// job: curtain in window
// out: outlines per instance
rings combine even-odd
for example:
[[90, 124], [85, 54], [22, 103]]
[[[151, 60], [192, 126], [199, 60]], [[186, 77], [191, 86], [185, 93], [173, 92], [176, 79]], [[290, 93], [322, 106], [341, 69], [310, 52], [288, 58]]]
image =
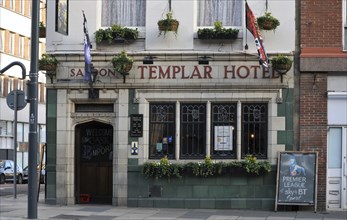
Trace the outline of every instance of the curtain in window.
[[145, 18], [146, 4], [146, 0], [102, 0], [102, 26], [107, 27], [116, 24], [124, 26], [145, 26]]
[[199, 0], [198, 7], [199, 5], [198, 22], [198, 26], [213, 26], [215, 21], [221, 21], [224, 26], [242, 26], [242, 1], [238, 0]]

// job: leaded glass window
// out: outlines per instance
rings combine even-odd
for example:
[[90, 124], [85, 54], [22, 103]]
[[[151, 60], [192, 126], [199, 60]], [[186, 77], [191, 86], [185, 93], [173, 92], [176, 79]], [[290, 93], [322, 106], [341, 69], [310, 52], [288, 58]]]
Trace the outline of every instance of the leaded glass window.
[[181, 129], [180, 136], [181, 140], [180, 145], [181, 149], [180, 150], [180, 157], [184, 159], [190, 159], [194, 158], [197, 159], [204, 158], [206, 154], [206, 105], [197, 103], [195, 104], [181, 103]]
[[175, 154], [175, 104], [169, 103], [151, 103], [150, 106], [149, 141], [149, 145], [150, 153], [149, 157], [152, 159], [161, 158], [166, 155], [169, 158], [174, 158]]
[[236, 127], [237, 123], [237, 104], [229, 104], [224, 103], [219, 104], [216, 103], [211, 105], [211, 115], [212, 113], [211, 120], [211, 156], [214, 158], [236, 158], [236, 143], [237, 131]]
[[267, 112], [267, 103], [248, 103], [246, 104], [242, 104], [242, 147], [241, 145], [242, 151], [242, 159], [247, 155], [253, 155], [259, 158], [267, 158], [267, 137], [268, 139], [267, 130], [267, 123], [268, 119]]

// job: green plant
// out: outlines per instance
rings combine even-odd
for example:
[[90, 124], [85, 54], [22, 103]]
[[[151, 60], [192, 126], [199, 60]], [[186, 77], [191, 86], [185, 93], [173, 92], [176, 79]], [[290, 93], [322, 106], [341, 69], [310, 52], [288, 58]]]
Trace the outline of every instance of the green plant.
[[246, 171], [248, 173], [259, 174], [259, 173], [262, 169], [267, 172], [270, 172], [271, 170], [271, 164], [267, 161], [258, 162], [256, 157], [252, 155], [247, 155], [244, 160], [242, 166]]
[[124, 50], [120, 52], [119, 55], [114, 56], [111, 61], [111, 62], [113, 66], [116, 71], [122, 73], [120, 74], [125, 74], [129, 72], [132, 67], [134, 61], [132, 57], [129, 57], [125, 51]]
[[116, 40], [135, 40], [139, 37], [139, 32], [137, 28], [133, 29], [114, 24], [110, 27], [105, 29], [99, 28], [94, 34], [96, 43], [100, 43], [104, 41], [106, 41], [110, 44], [114, 42]]
[[259, 175], [260, 172], [271, 172], [271, 164], [267, 161], [257, 161], [256, 157], [251, 155], [247, 155], [244, 161], [233, 161], [228, 163], [222, 162], [214, 162], [210, 157], [206, 157], [203, 162], [191, 162], [184, 164], [171, 164], [167, 157], [162, 158], [159, 162], [148, 162], [144, 163], [143, 168], [143, 173], [148, 179], [149, 177], [158, 179], [161, 178], [167, 178], [176, 177], [181, 178], [184, 174], [187, 175], [191, 174], [197, 177], [207, 177], [221, 175], [230, 174], [230, 168], [240, 168], [247, 172], [247, 173]]
[[55, 57], [55, 56], [48, 54], [42, 54], [42, 55], [38, 62], [39, 66], [39, 70], [54, 71], [59, 63], [59, 62]]
[[159, 162], [148, 162], [144, 164], [143, 169], [143, 174], [148, 178], [153, 178], [157, 179], [162, 178], [170, 178], [172, 177], [181, 178], [182, 171], [183, 169], [182, 165], [178, 164], [171, 164], [168, 159], [166, 155], [165, 157], [161, 158]]
[[238, 35], [239, 31], [238, 29], [228, 28], [223, 28], [222, 22], [220, 21], [215, 21], [214, 24], [214, 28], [199, 28], [197, 32], [199, 40], [200, 39], [236, 39]]
[[41, 38], [45, 38], [46, 36], [46, 27], [42, 21], [40, 22], [39, 23], [39, 37]]
[[258, 26], [261, 30], [275, 30], [280, 24], [279, 20], [277, 18], [273, 17], [271, 13], [266, 11], [264, 15], [257, 18], [257, 22]]
[[272, 58], [270, 61], [270, 62], [272, 65], [273, 69], [282, 73], [283, 73], [290, 70], [293, 61], [288, 57], [280, 54], [280, 55], [277, 56]]
[[177, 33], [179, 25], [179, 21], [173, 18], [173, 13], [172, 11], [168, 11], [170, 12], [166, 13], [166, 18], [162, 19], [158, 21], [159, 36], [163, 34], [161, 33], [164, 33], [164, 37], [168, 31], [173, 31], [177, 36]]

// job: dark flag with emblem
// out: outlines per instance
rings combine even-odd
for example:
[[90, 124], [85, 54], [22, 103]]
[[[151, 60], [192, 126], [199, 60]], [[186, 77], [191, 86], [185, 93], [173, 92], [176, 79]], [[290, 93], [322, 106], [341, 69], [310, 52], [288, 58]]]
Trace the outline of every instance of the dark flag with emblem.
[[88, 32], [87, 23], [87, 21], [84, 13], [83, 11], [83, 16], [84, 20], [83, 22], [84, 40], [84, 48], [85, 66], [85, 74], [84, 79], [87, 81], [89, 81], [91, 76], [91, 63], [92, 59], [90, 51], [91, 47], [91, 45]]
[[269, 60], [264, 48], [262, 36], [260, 32], [259, 28], [257, 24], [257, 21], [252, 11], [249, 7], [246, 1], [246, 26], [253, 36], [255, 40], [256, 45], [258, 52], [259, 62], [263, 67], [268, 68], [268, 66]]

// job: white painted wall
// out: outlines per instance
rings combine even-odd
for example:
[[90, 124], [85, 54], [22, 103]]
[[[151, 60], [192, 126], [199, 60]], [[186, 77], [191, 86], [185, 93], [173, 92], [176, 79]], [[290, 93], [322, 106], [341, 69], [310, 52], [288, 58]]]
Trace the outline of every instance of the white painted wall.
[[[167, 1], [147, 0], [146, 19], [145, 42], [145, 48], [136, 48], [132, 51], [155, 50], [200, 50], [200, 48], [193, 48], [194, 33], [196, 35], [197, 28], [195, 23], [197, 12], [195, 1], [190, 1], [172, 0], [172, 8], [174, 12], [174, 16], [180, 21], [180, 25], [177, 39], [173, 36], [167, 35], [166, 38], [158, 37], [158, 31], [157, 22], [162, 16], [165, 16], [165, 10], [167, 7]], [[83, 52], [83, 20], [82, 11], [83, 9], [87, 17], [89, 34], [93, 45], [95, 44], [94, 36], [94, 32], [101, 27], [101, 8], [101, 1], [86, 1], [82, 3], [77, 0], [69, 0], [69, 35], [67, 36], [55, 32], [55, 1], [48, 1], [47, 6], [47, 51], [56, 52]], [[280, 20], [280, 26], [275, 31], [262, 31], [263, 35], [265, 47], [268, 53], [286, 53], [294, 50], [295, 34], [295, 0], [284, 0], [280, 1], [274, 0], [268, 0], [268, 11]], [[255, 15], [255, 16], [262, 16], [266, 10], [265, 1], [249, 1], [248, 3]], [[252, 35], [247, 30], [247, 41], [245, 31], [243, 31], [244, 36], [244, 40], [243, 44], [248, 43], [249, 49], [242, 52], [252, 53], [256, 53], [256, 48]], [[95, 51], [95, 46], [91, 49]], [[230, 51], [234, 53], [240, 51]]]

